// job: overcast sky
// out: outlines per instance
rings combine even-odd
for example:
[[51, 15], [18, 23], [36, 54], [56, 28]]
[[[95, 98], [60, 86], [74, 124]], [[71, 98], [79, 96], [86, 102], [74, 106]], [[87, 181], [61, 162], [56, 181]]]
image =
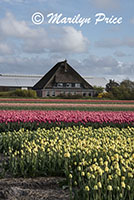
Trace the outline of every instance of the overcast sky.
[[[95, 76], [115, 79], [117, 81], [128, 78], [134, 81], [134, 4], [133, 0], [73, 0], [0, 0], [0, 73], [13, 74], [44, 74], [59, 61], [67, 59], [68, 63], [82, 75], [85, 76]], [[63, 17], [72, 18], [78, 15], [83, 18], [91, 18], [91, 22], [83, 24], [81, 27], [79, 23], [69, 23], [63, 24], [49, 23], [49, 18], [46, 16], [51, 13], [56, 14], [62, 14], [60, 21]], [[110, 24], [105, 22], [104, 20], [95, 25], [96, 19], [95, 15], [99, 13], [104, 13], [106, 18], [116, 17], [118, 18], [122, 17], [122, 23], [118, 24]], [[31, 19], [32, 15], [36, 12], [41, 12], [44, 17], [44, 22], [39, 25], [34, 24]], [[41, 20], [38, 16], [36, 19]]]

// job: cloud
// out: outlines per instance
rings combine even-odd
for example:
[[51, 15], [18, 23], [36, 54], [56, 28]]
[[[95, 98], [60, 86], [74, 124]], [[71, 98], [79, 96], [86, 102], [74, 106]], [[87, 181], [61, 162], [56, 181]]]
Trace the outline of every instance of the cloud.
[[5, 56], [0, 56], [0, 69], [1, 69], [0, 73], [13, 74], [42, 74], [42, 75], [44, 74], [54, 66], [57, 62], [65, 59], [58, 55], [52, 55], [47, 58], [42, 58], [39, 56], [30, 57], [24, 56], [11, 56], [3, 57]]
[[125, 38], [127, 39], [123, 42], [122, 40], [123, 46], [127, 46], [133, 48], [134, 48], [134, 37], [129, 37], [131, 38]]
[[84, 76], [87, 76], [110, 77], [114, 79], [116, 77], [122, 77], [126, 78], [129, 77], [133, 79], [134, 79], [134, 75], [133, 77], [134, 71], [134, 63], [132, 62], [121, 62], [121, 61], [116, 59], [112, 56], [105, 56], [101, 57], [94, 55], [89, 55], [87, 58], [80, 61], [74, 60], [70, 62], [72, 62], [72, 66], [76, 66], [75, 67], [79, 72], [81, 74]]
[[24, 3], [28, 1], [26, 0], [3, 0], [3, 2], [10, 3]]
[[9, 44], [5, 43], [1, 42], [3, 43], [0, 43], [0, 54], [4, 55], [8, 55], [13, 54], [13, 49]]
[[120, 4], [120, 0], [89, 0], [94, 6], [100, 9], [114, 9], [119, 8]]
[[34, 40], [30, 38], [29, 38], [25, 40], [24, 49], [25, 52], [34, 53], [52, 52], [69, 53], [80, 53], [88, 51], [89, 42], [88, 39], [83, 36], [81, 31], [77, 31], [75, 28], [68, 26], [64, 27], [62, 27], [54, 29], [54, 35], [56, 36], [50, 35], [50, 37], [48, 33], [46, 33], [46, 37], [42, 36], [41, 38], [38, 34], [38, 37]]
[[74, 52], [72, 51], [80, 53], [81, 52], [87, 51], [88, 49], [89, 42], [87, 38], [84, 37], [81, 31], [78, 31], [74, 28], [70, 26], [66, 27], [63, 27], [62, 29], [62, 33], [61, 40], [60, 42], [59, 40], [61, 48], [66, 51], [66, 49], [69, 51]]
[[83, 36], [82, 32], [78, 30], [77, 31], [74, 27], [68, 26], [60, 26], [54, 29], [52, 27], [54, 26], [52, 26], [48, 28], [47, 29], [38, 27], [35, 25], [30, 26], [24, 21], [18, 21], [11, 13], [7, 13], [5, 17], [6, 18], [1, 19], [0, 22], [0, 29], [1, 35], [6, 38], [15, 39], [21, 41], [21, 47], [24, 52], [31, 53], [35, 53], [54, 52], [58, 52], [65, 53], [63, 52], [70, 53], [80, 53], [85, 52], [88, 50], [89, 42], [87, 38]]
[[42, 37], [45, 33], [46, 32], [42, 29], [33, 29], [29, 27], [25, 21], [17, 21], [13, 15], [9, 12], [7, 12], [5, 18], [1, 19], [0, 22], [0, 30], [1, 34], [2, 34], [6, 37], [10, 37], [22, 39], [30, 38], [33, 39], [37, 37], [39, 36], [37, 35], [42, 35]]
[[112, 73], [113, 69], [114, 66], [118, 66], [118, 61], [114, 58], [112, 56], [108, 56], [100, 57], [94, 55], [90, 55], [89, 58], [85, 59], [83, 62], [83, 63], [86, 67], [87, 65], [89, 69], [90, 67], [91, 72], [95, 75], [96, 74], [101, 74], [99, 73], [107, 74]]
[[[14, 74], [14, 73], [31, 74], [31, 72], [36, 73], [38, 73], [36, 69], [36, 66], [38, 69], [39, 65], [41, 66], [41, 59], [32, 58], [16, 56], [1, 57], [0, 55], [0, 63], [1, 73], [10, 73]], [[37, 64], [37, 62], [39, 62], [40, 60], [40, 63]]]
[[133, 24], [134, 24], [134, 17], [130, 19], [130, 23]]
[[118, 57], [122, 57], [131, 56], [130, 54], [127, 54], [119, 50], [117, 51], [116, 52], [115, 50], [114, 55]]
[[134, 37], [128, 37], [126, 38], [121, 39], [119, 38], [111, 38], [103, 40], [97, 41], [96, 40], [95, 45], [96, 47], [105, 48], [112, 48], [124, 46], [127, 47], [134, 48]]
[[[119, 81], [122, 79], [128, 78], [128, 77], [133, 80], [134, 80], [134, 75], [133, 77], [134, 71], [134, 62], [123, 62], [118, 60], [111, 56], [105, 56], [101, 57], [94, 55], [89, 55], [87, 58], [79, 60], [77, 59], [73, 59], [69, 57], [66, 57], [70, 65], [83, 76], [85, 76], [104, 77], [108, 79], [111, 78], [116, 80]], [[0, 56], [0, 65], [1, 73], [8, 73], [35, 74], [41, 74], [43, 75], [49, 70], [58, 62], [64, 60], [65, 58], [60, 55], [56, 54], [49, 54], [47, 58], [43, 58], [39, 56], [28, 57], [20, 56], [8, 56], [6, 57]]]
[[[5, 2], [6, 3], [14, 4], [14, 3], [31, 3], [31, 2], [29, 2], [29, 0], [2, 0], [2, 2]], [[44, 3], [44, 2], [47, 2], [47, 0], [31, 0], [35, 2]], [[58, 1], [58, 0], [55, 0], [55, 1]], [[49, 0], [50, 1], [50, 0]], [[51, 1], [52, 1], [52, 0]], [[54, 0], [53, 0], [54, 1]], [[1, 2], [0, 3], [1, 3]]]
[[108, 39], [97, 41], [96, 40], [95, 44], [96, 47], [105, 48], [112, 48], [120, 46], [122, 46], [122, 44], [121, 40], [117, 38], [112, 38], [114, 39]]

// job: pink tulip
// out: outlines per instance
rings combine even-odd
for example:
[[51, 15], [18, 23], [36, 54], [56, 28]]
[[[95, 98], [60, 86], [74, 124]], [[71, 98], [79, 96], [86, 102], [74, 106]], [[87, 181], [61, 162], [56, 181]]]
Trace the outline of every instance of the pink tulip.
[[0, 123], [6, 122], [4, 123], [13, 122], [38, 122], [38, 123], [42, 122], [46, 123], [47, 122], [51, 123], [52, 122], [76, 122], [74, 123], [80, 122], [85, 123], [90, 122], [97, 123], [95, 122], [101, 123], [105, 122], [108, 123], [112, 122], [113, 123], [130, 123], [134, 122], [134, 112], [130, 111], [115, 111], [117, 112], [109, 111], [101, 111], [97, 112], [93, 111], [57, 111], [59, 110], [53, 111], [41, 111], [35, 110], [37, 111], [31, 110], [21, 110], [23, 111], [15, 110], [17, 111], [13, 110], [8, 111], [6, 110], [0, 110]]

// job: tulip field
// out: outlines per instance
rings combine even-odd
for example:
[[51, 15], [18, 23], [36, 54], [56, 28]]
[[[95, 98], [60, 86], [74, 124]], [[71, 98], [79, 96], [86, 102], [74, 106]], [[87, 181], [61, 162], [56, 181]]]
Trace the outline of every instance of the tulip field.
[[[67, 110], [60, 110], [56, 106], [57, 110], [44, 110], [38, 109], [38, 105], [36, 105], [36, 109], [29, 109], [29, 104], [40, 104], [34, 100], [25, 100], [19, 99], [18, 102], [14, 100], [8, 99], [6, 103], [0, 100], [1, 107], [6, 107], [1, 103], [8, 104], [12, 107], [12, 103], [17, 104], [21, 102], [28, 109], [7, 109], [0, 109], [0, 155], [5, 158], [0, 162], [0, 174], [3, 176], [8, 173], [13, 177], [38, 177], [51, 176], [66, 177], [66, 182], [62, 186], [68, 188], [70, 195], [70, 200], [134, 200], [134, 111], [129, 109], [125, 111], [115, 111], [111, 110], [107, 111], [102, 110], [96, 111], [81, 110], [78, 105], [76, 110], [71, 109]], [[66, 101], [52, 100], [52, 102], [43, 103], [43, 98], [41, 104], [48, 105], [54, 103], [72, 104], [73, 105], [78, 104], [97, 105], [98, 107], [105, 104], [112, 105], [129, 105], [130, 107], [134, 105], [133, 101], [122, 102], [124, 101], [107, 102], [87, 102], [87, 100], [78, 100], [79, 103], [74, 100]]]
[[96, 100], [90, 99], [92, 100], [80, 99], [17, 99], [1, 98], [0, 101], [0, 110], [74, 110], [101, 111], [134, 111], [134, 102], [132, 99], [131, 101], [125, 100]]
[[124, 112], [126, 111], [115, 111], [117, 112], [109, 111], [102, 111], [98, 112], [86, 111], [70, 111], [56, 110], [52, 111], [52, 110], [48, 111], [28, 110], [0, 110], [0, 126], [1, 130], [6, 131], [3, 129], [12, 128], [14, 125], [14, 129], [17, 129], [21, 127], [24, 128], [26, 127], [31, 130], [32, 129], [36, 129], [39, 127], [45, 128], [48, 127], [48, 128], [58, 126], [63, 127], [67, 126], [80, 125], [97, 127], [108, 126], [112, 126], [116, 127], [117, 126], [119, 127], [134, 126], [134, 112], [130, 111]]

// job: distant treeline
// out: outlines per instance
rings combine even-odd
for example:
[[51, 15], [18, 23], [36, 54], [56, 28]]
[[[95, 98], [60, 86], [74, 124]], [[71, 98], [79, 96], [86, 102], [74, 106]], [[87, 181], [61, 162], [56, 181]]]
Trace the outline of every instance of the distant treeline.
[[107, 83], [106, 88], [106, 93], [103, 93], [102, 97], [113, 99], [126, 100], [134, 100], [134, 82], [129, 80], [123, 80], [122, 82], [118, 83], [113, 80], [109, 80], [109, 83]]

